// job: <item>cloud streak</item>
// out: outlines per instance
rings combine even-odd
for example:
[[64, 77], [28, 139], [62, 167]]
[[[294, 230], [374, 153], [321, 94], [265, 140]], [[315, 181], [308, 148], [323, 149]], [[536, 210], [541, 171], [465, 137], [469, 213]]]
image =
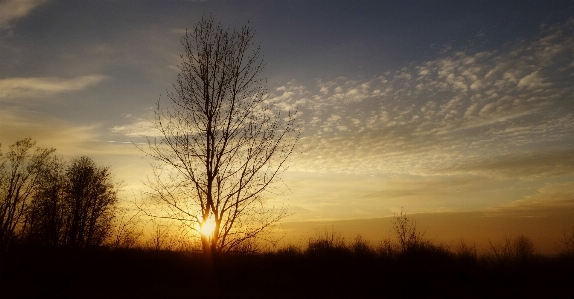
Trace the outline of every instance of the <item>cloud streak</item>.
[[0, 79], [0, 101], [27, 97], [28, 98], [36, 98], [49, 95], [81, 90], [98, 84], [108, 77], [101, 75], [88, 75], [68, 79], [68, 78], [49, 77], [33, 78], [12, 78]]
[[17, 20], [25, 17], [31, 13], [35, 9], [44, 4], [48, 2], [47, 0], [4, 0], [0, 2], [0, 30], [10, 30], [14, 27]]

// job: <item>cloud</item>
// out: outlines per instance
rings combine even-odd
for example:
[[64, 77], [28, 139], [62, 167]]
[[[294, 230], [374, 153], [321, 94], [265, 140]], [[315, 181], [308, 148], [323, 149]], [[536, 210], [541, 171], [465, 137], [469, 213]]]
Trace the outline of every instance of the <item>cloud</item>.
[[530, 74], [524, 77], [519, 80], [517, 86], [519, 89], [526, 88], [531, 89], [550, 86], [553, 83], [544, 83], [544, 78], [540, 77], [538, 71], [535, 71]]
[[125, 136], [133, 138], [136, 137], [155, 137], [162, 136], [161, 132], [145, 117], [134, 117], [130, 115], [126, 115], [126, 118], [130, 120], [130, 123], [118, 126], [115, 126], [110, 129], [111, 132], [121, 134]]
[[518, 200], [508, 203], [491, 207], [488, 211], [493, 214], [504, 213], [502, 214], [515, 213], [519, 213], [523, 215], [538, 215], [547, 213], [551, 210], [561, 210], [565, 211], [574, 209], [574, 182], [566, 182], [562, 183], [549, 183], [538, 189], [537, 194], [526, 196]]
[[47, 0], [4, 0], [0, 2], [0, 30], [11, 30], [14, 26], [17, 20], [25, 17], [38, 7], [48, 2]]
[[81, 151], [79, 149], [83, 143], [99, 137], [97, 130], [99, 125], [85, 125], [81, 126], [63, 121], [63, 120], [40, 113], [14, 108], [10, 109], [0, 109], [0, 142], [4, 145], [8, 145], [26, 137], [30, 137], [39, 142], [39, 145], [46, 147], [53, 147], [64, 150], [66, 154], [70, 154], [74, 155]]
[[299, 145], [306, 149], [304, 154], [297, 154], [295, 168], [301, 171], [352, 173], [399, 173], [416, 175], [451, 174], [465, 173], [483, 176], [529, 179], [560, 176], [571, 173], [574, 166], [572, 135], [574, 128], [574, 106], [565, 104], [574, 101], [574, 87], [571, 83], [572, 70], [568, 67], [574, 48], [574, 20], [540, 32], [538, 37], [507, 44], [500, 49], [478, 52], [467, 49], [442, 51], [436, 59], [410, 65], [371, 79], [339, 77], [331, 80], [321, 79], [312, 84], [301, 85], [293, 81], [269, 95], [271, 99], [289, 107], [297, 100], [299, 109], [303, 114], [299, 121], [305, 131]]
[[10, 99], [28, 97], [38, 97], [72, 91], [82, 90], [88, 87], [96, 85], [108, 77], [101, 75], [89, 75], [87, 76], [82, 76], [69, 79], [67, 78], [50, 77], [36, 78], [14, 78], [0, 79], [0, 101], [4, 99]]
[[[570, 174], [574, 168], [572, 134], [574, 130], [574, 106], [568, 104], [574, 102], [574, 88], [568, 79], [572, 77], [569, 58], [574, 54], [574, 39], [569, 33], [574, 27], [574, 22], [568, 22], [549, 30], [542, 31], [537, 38], [509, 43], [500, 49], [478, 52], [462, 49], [444, 51], [435, 59], [411, 64], [395, 71], [371, 78], [354, 78], [340, 77], [303, 83], [292, 81], [270, 90], [266, 103], [276, 106], [278, 110], [293, 110], [297, 107], [300, 114], [298, 123], [304, 132], [299, 144], [300, 152], [294, 154], [292, 170], [312, 172], [363, 174], [393, 173], [399, 175], [429, 176], [438, 175], [462, 175], [529, 180]], [[129, 137], [154, 136], [143, 118], [131, 118], [126, 124], [113, 127], [110, 131]]]
[[574, 153], [572, 149], [552, 150], [545, 151], [539, 151], [520, 154], [515, 153], [492, 157], [479, 158], [478, 160], [462, 164], [454, 167], [453, 172], [468, 173], [498, 178], [511, 177], [518, 177], [526, 179], [530, 179], [544, 177], [551, 177], [574, 173]]
[[185, 35], [188, 32], [190, 32], [190, 30], [183, 28], [170, 28], [168, 31], [168, 33], [181, 36]]

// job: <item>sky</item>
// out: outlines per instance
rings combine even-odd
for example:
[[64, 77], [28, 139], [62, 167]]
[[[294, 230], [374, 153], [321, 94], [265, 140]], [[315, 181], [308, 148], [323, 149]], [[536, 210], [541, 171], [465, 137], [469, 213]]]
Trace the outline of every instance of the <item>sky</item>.
[[269, 98], [281, 111], [297, 110], [302, 136], [276, 193], [267, 195], [271, 204], [286, 204], [290, 212], [286, 225], [295, 235], [315, 223], [360, 223], [352, 227], [370, 230], [367, 219], [390, 217], [402, 211], [419, 217], [433, 239], [443, 240], [445, 236], [470, 238], [491, 234], [493, 239], [522, 232], [548, 249], [553, 238], [574, 227], [574, 125], [574, 2], [565, 1], [104, 1], [0, 0], [0, 141], [3, 151], [15, 141], [30, 136], [42, 146], [53, 147], [67, 159], [87, 154], [100, 164], [110, 165], [117, 178], [124, 181], [124, 198], [137, 195], [151, 169], [148, 161], [133, 144], [143, 142], [150, 131], [148, 120], [158, 99], [164, 99], [177, 75], [182, 35], [204, 16], [210, 16], [232, 30], [249, 22], [262, 49]]

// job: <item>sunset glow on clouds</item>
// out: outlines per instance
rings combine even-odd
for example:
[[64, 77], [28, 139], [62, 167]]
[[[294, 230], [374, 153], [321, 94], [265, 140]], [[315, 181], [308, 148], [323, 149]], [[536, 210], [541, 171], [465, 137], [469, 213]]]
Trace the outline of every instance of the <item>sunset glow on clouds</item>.
[[79, 4], [72, 1], [0, 1], [0, 141], [4, 147], [28, 135], [67, 156], [90, 155], [97, 160], [111, 165], [117, 176], [126, 181], [126, 189], [139, 188], [149, 170], [148, 162], [130, 142], [140, 143], [157, 134], [148, 123], [157, 100], [167, 101], [165, 95], [176, 78], [181, 48], [179, 37], [205, 14], [211, 14], [225, 26], [239, 27], [249, 20], [267, 62], [268, 102], [284, 113], [297, 110], [302, 137], [277, 194], [269, 194], [272, 202], [286, 202], [293, 213], [289, 221], [353, 219], [385, 217], [404, 209], [410, 213], [479, 212], [491, 215], [509, 214], [548, 216], [557, 208], [574, 211], [574, 17], [572, 5], [561, 2], [560, 13], [532, 0], [511, 18], [506, 18], [522, 3], [468, 6], [439, 1], [422, 4], [374, 3], [306, 3], [295, 9], [291, 3], [241, 5], [228, 3], [164, 2], [127, 3]]
[[[301, 125], [305, 132], [300, 147], [310, 149], [294, 157], [293, 170], [310, 172], [394, 176], [395, 186], [383, 187], [387, 179], [380, 180], [380, 202], [393, 201], [392, 205], [410, 206], [407, 202], [397, 202], [391, 199], [403, 196], [396, 191], [403, 182], [397, 176], [409, 176], [404, 181], [405, 196], [437, 198], [451, 192], [458, 196], [505, 183], [490, 191], [502, 202], [513, 201], [528, 201], [529, 196], [522, 198], [523, 189], [511, 192], [505, 190], [517, 185], [543, 186], [546, 180], [571, 180], [574, 169], [573, 133], [574, 73], [574, 55], [573, 22], [569, 21], [559, 27], [545, 28], [532, 40], [519, 40], [495, 51], [474, 52], [470, 49], [445, 52], [437, 59], [410, 66], [375, 78], [359, 80], [342, 77], [329, 81], [318, 80], [311, 86], [302, 85], [295, 81], [276, 89], [271, 95], [290, 108], [297, 105], [302, 112]], [[488, 208], [493, 202], [476, 199], [468, 203], [454, 203], [459, 207]], [[440, 210], [446, 207], [432, 205], [421, 210]], [[410, 209], [427, 205], [416, 202]]]

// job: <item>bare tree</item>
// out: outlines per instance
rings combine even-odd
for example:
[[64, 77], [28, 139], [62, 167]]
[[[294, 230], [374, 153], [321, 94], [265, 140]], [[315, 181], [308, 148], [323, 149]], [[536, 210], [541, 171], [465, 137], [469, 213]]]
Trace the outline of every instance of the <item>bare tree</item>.
[[157, 251], [164, 250], [171, 250], [174, 246], [174, 240], [173, 236], [172, 227], [169, 225], [164, 224], [152, 223], [152, 228], [150, 237], [145, 244], [146, 248]]
[[298, 132], [294, 122], [294, 114], [289, 112], [284, 115], [275, 111], [267, 99], [264, 79], [259, 78], [264, 67], [259, 47], [254, 46], [252, 29], [247, 25], [238, 31], [224, 30], [210, 18], [203, 19], [183, 37], [182, 42], [186, 52], [181, 56], [180, 72], [173, 87], [175, 91], [167, 94], [171, 104], [167, 108], [158, 100], [153, 123], [160, 137], [148, 140], [148, 146], [143, 151], [157, 162], [154, 167], [154, 176], [147, 181], [151, 190], [149, 196], [159, 208], [145, 210], [155, 217], [177, 220], [200, 235], [204, 252], [209, 255], [238, 248], [244, 241], [263, 236], [264, 232], [285, 215], [285, 209], [265, 206], [264, 192], [270, 185], [278, 180], [298, 139]]
[[54, 149], [38, 148], [34, 150], [35, 142], [28, 138], [15, 142], [10, 148], [5, 156], [0, 151], [0, 243], [6, 244], [12, 240], [22, 229], [26, 213], [29, 207], [32, 198], [37, 188], [41, 173], [45, 163], [54, 151]]
[[420, 232], [417, 228], [417, 224], [415, 220], [408, 218], [406, 214], [401, 210], [400, 215], [395, 215], [394, 219], [391, 221], [393, 225], [393, 229], [397, 237], [400, 252], [404, 254], [412, 250], [422, 249], [429, 244], [424, 238], [426, 231]]
[[24, 240], [47, 245], [59, 245], [63, 240], [64, 227], [67, 210], [66, 209], [65, 192], [66, 188], [65, 163], [61, 157], [53, 156], [45, 162], [41, 172], [38, 174], [39, 178], [37, 184], [36, 190], [29, 208], [25, 215], [25, 222], [22, 232], [22, 236]]
[[135, 213], [124, 207], [116, 207], [113, 213], [115, 217], [113, 222], [112, 229], [109, 239], [108, 246], [115, 249], [122, 248], [131, 248], [136, 246], [140, 238], [143, 234], [143, 229], [139, 211]]
[[489, 239], [490, 250], [486, 255], [487, 260], [495, 264], [500, 264], [518, 262], [523, 262], [527, 261], [534, 255], [535, 251], [533, 243], [530, 238], [523, 235], [519, 235], [514, 239], [510, 237], [506, 236], [501, 244], [493, 244]]
[[81, 157], [72, 161], [66, 171], [66, 218], [64, 238], [65, 238], [64, 244], [81, 247], [101, 245], [110, 234], [113, 217], [114, 207], [117, 202], [117, 192], [121, 184], [113, 182], [109, 167], [98, 167], [90, 157]]

